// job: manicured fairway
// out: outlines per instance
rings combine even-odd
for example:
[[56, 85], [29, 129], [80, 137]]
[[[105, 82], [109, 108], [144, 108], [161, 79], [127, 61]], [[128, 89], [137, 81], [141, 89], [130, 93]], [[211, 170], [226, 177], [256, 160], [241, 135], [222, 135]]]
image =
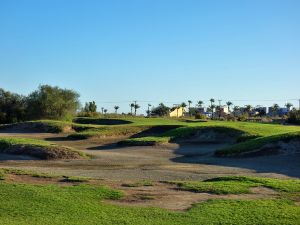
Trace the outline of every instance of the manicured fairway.
[[84, 185], [66, 187], [62, 187], [54, 185], [30, 185], [5, 183], [5, 181], [1, 181], [0, 186], [0, 220], [2, 225], [43, 224], [45, 225], [66, 224], [74, 225], [79, 224], [109, 224], [113, 225], [124, 224], [132, 225], [149, 224], [168, 224], [172, 225], [177, 224], [255, 224], [299, 224], [300, 218], [300, 207], [295, 205], [292, 201], [283, 199], [249, 200], [212, 200], [195, 205], [193, 208], [186, 212], [174, 212], [156, 208], [123, 207], [111, 205], [107, 203], [102, 202], [103, 199], [117, 199], [123, 195], [119, 192], [103, 187], [96, 187]]

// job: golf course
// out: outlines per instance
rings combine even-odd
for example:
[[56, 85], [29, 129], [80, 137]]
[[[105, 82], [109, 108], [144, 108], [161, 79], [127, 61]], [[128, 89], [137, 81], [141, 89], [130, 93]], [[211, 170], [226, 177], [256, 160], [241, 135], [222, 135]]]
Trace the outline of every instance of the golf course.
[[87, 118], [79, 117], [70, 122], [51, 120], [41, 120], [1, 125], [0, 132], [1, 201], [2, 199], [0, 218], [2, 224], [221, 224], [298, 224], [300, 220], [300, 166], [299, 162], [300, 126], [288, 125], [184, 119], [128, 117], [120, 118]]

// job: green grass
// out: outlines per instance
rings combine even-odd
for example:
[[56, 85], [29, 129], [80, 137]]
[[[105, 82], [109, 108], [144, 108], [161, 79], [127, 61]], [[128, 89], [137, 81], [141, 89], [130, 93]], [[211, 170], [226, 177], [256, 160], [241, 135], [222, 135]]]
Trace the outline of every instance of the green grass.
[[291, 201], [282, 199], [248, 200], [212, 200], [194, 205], [193, 208], [186, 212], [174, 212], [157, 208], [152, 208], [121, 206], [113, 205], [103, 202], [104, 199], [114, 200], [123, 196], [121, 192], [104, 187], [85, 185], [70, 186], [42, 185], [15, 184], [2, 181], [0, 183], [0, 220], [2, 225], [21, 225], [25, 224], [38, 225], [42, 224], [47, 225], [66, 224], [75, 225], [83, 224], [112, 225], [138, 225], [143, 224], [148, 225], [153, 224], [176, 225], [187, 224], [185, 225], [207, 224], [299, 224], [300, 218], [300, 207], [296, 205]]
[[300, 193], [300, 180], [292, 179], [285, 180], [270, 178], [246, 177], [242, 177], [231, 176], [227, 177], [223, 177], [211, 179], [203, 181], [198, 181], [176, 182], [171, 182], [177, 184], [179, 189], [188, 191], [197, 192], [201, 192], [217, 194], [240, 194], [251, 193], [250, 188], [255, 187], [265, 187], [273, 189], [277, 191], [291, 193]]
[[147, 136], [149, 137], [133, 138], [132, 138], [120, 141], [118, 144], [120, 145], [133, 146], [151, 146], [161, 144], [165, 144], [169, 142], [170, 140], [170, 138], [168, 137], [161, 137]]
[[233, 156], [240, 155], [244, 153], [246, 153], [259, 149], [264, 146], [270, 143], [275, 143], [280, 141], [284, 142], [288, 142], [292, 139], [300, 139], [300, 132], [292, 132], [290, 133], [286, 133], [269, 136], [261, 137], [233, 145], [224, 149], [217, 150], [215, 153], [216, 156]]
[[120, 125], [116, 126], [105, 126], [97, 128], [93, 128], [80, 132], [71, 134], [67, 137], [70, 139], [86, 139], [90, 138], [109, 137], [113, 137], [124, 136], [133, 135], [144, 131], [152, 127], [147, 126], [129, 126]]
[[[107, 126], [91, 124], [82, 124], [58, 121], [44, 120], [34, 122], [37, 123], [43, 123], [52, 128], [58, 132], [62, 132], [65, 126], [71, 126], [74, 130], [82, 132], [74, 133], [68, 136], [71, 139], [85, 139], [94, 137], [98, 138], [120, 136], [133, 135], [154, 127], [169, 125], [182, 126], [169, 131], [168, 131], [163, 134], [155, 135], [150, 134], [145, 137], [131, 138], [121, 142], [121, 144], [136, 145], [153, 145], [165, 143], [171, 141], [175, 141], [181, 138], [185, 138], [200, 130], [210, 129], [209, 128], [223, 132], [227, 134], [231, 134], [236, 136], [236, 141], [241, 142], [226, 149], [220, 149], [216, 154], [220, 156], [226, 156], [238, 154], [254, 150], [263, 146], [263, 145], [281, 140], [282, 136], [289, 135], [298, 138], [298, 132], [300, 132], [300, 126], [287, 126], [276, 124], [266, 124], [250, 122], [235, 122], [219, 121], [197, 122], [186, 122], [186, 119], [156, 118], [128, 117], [120, 118], [120, 120], [127, 121], [128, 125], [111, 125]], [[100, 118], [88, 118], [88, 121], [96, 122]]]
[[[299, 138], [300, 126], [287, 126], [276, 124], [268, 124], [244, 122], [211, 121], [203, 123], [187, 123], [182, 121], [170, 119], [165, 119], [164, 123], [169, 123], [173, 125], [181, 125], [181, 127], [168, 131], [161, 135], [136, 138], [132, 138], [122, 141], [121, 144], [128, 145], [153, 145], [166, 143], [189, 137], [197, 132], [201, 131], [205, 132], [210, 129], [230, 135], [236, 138], [237, 144], [227, 148], [218, 150], [215, 155], [222, 156], [232, 156], [257, 149], [267, 144], [283, 140], [283, 141], [287, 141], [293, 138]], [[148, 124], [155, 124], [161, 122], [162, 118], [157, 118], [153, 119], [149, 118]], [[140, 118], [135, 120], [137, 121], [131, 120], [135, 123], [141, 123], [142, 119]]]
[[8, 154], [26, 155], [36, 157], [42, 159], [53, 159], [84, 158], [88, 156], [82, 152], [76, 150], [72, 148], [57, 145], [50, 142], [45, 141], [36, 139], [25, 138], [7, 137], [0, 137], [0, 152]]

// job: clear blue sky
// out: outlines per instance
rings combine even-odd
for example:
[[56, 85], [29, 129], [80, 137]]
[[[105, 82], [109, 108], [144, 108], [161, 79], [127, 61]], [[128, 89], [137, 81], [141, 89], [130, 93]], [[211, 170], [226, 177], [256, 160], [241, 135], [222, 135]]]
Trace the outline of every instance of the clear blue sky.
[[[144, 109], [147, 101], [156, 104], [163, 101], [172, 103], [193, 100], [206, 100], [212, 97], [225, 100], [232, 100], [236, 105], [253, 104], [263, 104], [270, 105], [275, 102], [261, 100], [275, 100], [283, 106], [285, 99], [300, 98], [300, 0], [293, 0], [202, 0], [68, 0], [0, 0], [0, 87], [18, 93], [27, 94], [36, 89], [39, 84], [49, 84], [76, 90], [80, 93], [82, 102], [95, 100], [99, 107], [103, 106], [111, 110], [115, 103], [101, 103], [105, 102], [119, 102], [120, 111], [128, 111], [128, 101], [139, 100]], [[240, 102], [236, 100], [254, 100], [247, 102]]]

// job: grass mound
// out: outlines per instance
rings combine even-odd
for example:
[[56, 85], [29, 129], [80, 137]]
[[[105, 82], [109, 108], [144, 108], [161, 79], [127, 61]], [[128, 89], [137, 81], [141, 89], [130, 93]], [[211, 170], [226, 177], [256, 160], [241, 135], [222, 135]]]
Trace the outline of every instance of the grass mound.
[[173, 183], [177, 184], [179, 189], [188, 191], [197, 192], [201, 192], [217, 194], [241, 194], [250, 193], [250, 188], [255, 187], [265, 187], [273, 189], [277, 191], [284, 192], [293, 193], [300, 192], [300, 180], [288, 179], [290, 180], [285, 180], [270, 178], [246, 177], [242, 177], [230, 176], [228, 177], [223, 177], [205, 180], [203, 181], [174, 182]]
[[138, 138], [131, 138], [120, 142], [120, 144], [127, 145], [145, 146], [146, 145], [156, 145], [165, 144], [171, 142], [175, 142], [175, 143], [179, 142], [202, 143], [210, 143], [229, 142], [242, 141], [242, 139], [248, 139], [256, 137], [248, 133], [241, 130], [229, 127], [219, 126], [202, 126], [198, 127], [174, 127], [165, 132], [160, 135], [154, 136], [150, 136]]
[[130, 124], [134, 122], [132, 122], [127, 120], [121, 119], [109, 119], [101, 118], [83, 117], [78, 117], [73, 120], [73, 122], [80, 124], [87, 124], [104, 125], [117, 125]]
[[40, 132], [53, 133], [68, 132], [72, 130], [72, 123], [64, 121], [46, 120], [39, 120], [35, 121], [30, 121], [12, 124], [0, 125], [0, 129], [9, 131], [26, 132]]
[[[256, 138], [251, 140], [247, 141], [228, 147], [224, 149], [217, 150], [215, 153], [216, 156], [238, 156], [250, 154], [250, 153], [254, 155], [256, 154], [260, 155], [265, 154], [271, 154], [275, 152], [273, 151], [277, 151], [275, 153], [283, 147], [281, 146], [280, 146], [279, 142], [286, 143], [288, 144], [290, 141], [295, 140], [300, 141], [300, 132], [290, 132], [292, 133], [287, 133], [270, 136]], [[287, 149], [293, 146], [286, 146]], [[274, 144], [272, 145], [269, 144]]]
[[70, 139], [82, 139], [95, 138], [112, 137], [127, 136], [136, 134], [144, 131], [150, 128], [147, 126], [126, 126], [120, 125], [122, 126], [107, 126], [96, 128], [89, 129], [81, 132], [71, 134], [67, 137]]
[[149, 136], [151, 137], [134, 138], [126, 139], [119, 142], [118, 141], [118, 145], [125, 146], [152, 146], [165, 144], [169, 143], [169, 140], [171, 140], [167, 137], [157, 137]]
[[16, 138], [2, 137], [0, 140], [0, 151], [1, 153], [21, 155], [25, 155], [35, 157], [41, 159], [78, 159], [86, 157], [85, 154], [68, 147], [60, 146], [53, 144], [49, 142], [40, 140], [24, 138]]

